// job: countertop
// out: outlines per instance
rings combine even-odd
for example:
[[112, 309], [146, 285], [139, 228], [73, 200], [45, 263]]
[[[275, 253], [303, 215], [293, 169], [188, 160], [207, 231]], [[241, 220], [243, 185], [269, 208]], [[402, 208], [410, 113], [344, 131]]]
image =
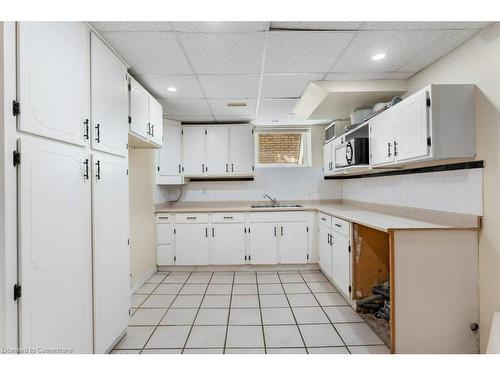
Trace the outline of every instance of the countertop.
[[317, 211], [386, 232], [395, 230], [428, 229], [478, 229], [480, 221], [478, 216], [451, 213], [411, 208], [381, 205], [350, 201], [312, 201], [279, 202], [283, 204], [299, 204], [303, 207], [278, 207], [252, 208], [251, 205], [260, 204], [265, 204], [269, 202], [224, 201], [202, 202], [180, 202], [172, 204], [167, 203], [156, 205], [155, 213], [222, 212], [269, 212], [292, 211]]

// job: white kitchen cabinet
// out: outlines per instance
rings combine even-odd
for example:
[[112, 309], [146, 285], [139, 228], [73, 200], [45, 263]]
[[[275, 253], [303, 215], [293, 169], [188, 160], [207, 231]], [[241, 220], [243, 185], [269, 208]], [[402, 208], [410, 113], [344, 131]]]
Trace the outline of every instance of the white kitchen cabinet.
[[163, 137], [164, 139], [162, 147], [156, 151], [156, 160], [157, 164], [156, 177], [156, 183], [160, 185], [176, 185], [185, 183], [182, 170], [182, 145], [181, 126], [180, 122], [171, 120], [164, 120], [163, 129]]
[[130, 77], [129, 112], [130, 110], [130, 132], [146, 140], [149, 138], [149, 93], [132, 77]]
[[229, 172], [228, 153], [229, 132], [227, 126], [207, 126], [205, 129], [206, 141], [205, 145], [206, 149], [206, 154], [205, 173], [212, 175], [224, 175]]
[[351, 274], [350, 251], [350, 241], [349, 236], [334, 230], [332, 233], [331, 241], [332, 267], [332, 273], [331, 277], [337, 288], [347, 296], [350, 297]]
[[250, 239], [249, 260], [251, 264], [278, 264], [278, 227], [275, 223], [269, 222], [259, 223], [250, 223]]
[[229, 172], [232, 175], [239, 175], [243, 176], [252, 175], [254, 170], [254, 145], [253, 126], [243, 125], [233, 125], [229, 127], [229, 161], [230, 165]]
[[279, 264], [303, 264], [307, 263], [308, 249], [308, 228], [306, 222], [292, 222], [288, 223], [282, 223], [279, 227]]
[[319, 265], [321, 269], [327, 277], [332, 278], [332, 256], [331, 235], [331, 225], [325, 224], [320, 222], [319, 226], [318, 245], [318, 251]]
[[174, 215], [166, 213], [157, 214], [156, 228], [157, 238], [157, 265], [162, 266], [166, 266], [173, 265], [175, 261], [175, 232]]
[[148, 98], [149, 102], [149, 120], [150, 138], [151, 142], [159, 146], [163, 145], [163, 108], [161, 104], [153, 97], [150, 94]]
[[184, 176], [203, 176], [205, 173], [206, 156], [205, 151], [205, 127], [193, 126], [184, 126], [182, 130], [182, 155], [184, 171]]
[[[35, 137], [23, 136], [18, 143], [23, 161], [18, 165], [19, 237], [19, 281], [22, 286], [22, 297], [19, 301], [19, 347], [24, 348], [70, 348], [75, 353], [92, 353], [93, 342], [92, 321], [92, 258], [91, 235], [91, 162], [89, 152], [85, 148]], [[69, 27], [70, 39], [73, 28]], [[41, 27], [40, 34], [45, 31]]]
[[324, 175], [330, 175], [332, 174], [333, 166], [333, 157], [334, 153], [332, 153], [332, 142], [330, 142], [324, 145], [323, 146], [323, 171]]
[[244, 223], [233, 222], [231, 223], [212, 223], [210, 230], [210, 264], [217, 265], [230, 265], [245, 264], [245, 227]]
[[94, 325], [94, 353], [104, 353], [110, 350], [127, 327], [129, 318], [130, 299], [129, 231], [128, 159], [100, 152], [94, 152], [92, 160], [92, 167], [93, 194], [92, 198], [93, 250], [93, 257]]
[[121, 156], [126, 156], [128, 152], [127, 148], [128, 136], [128, 77], [125, 65], [96, 35], [91, 33], [91, 97], [92, 139], [91, 143], [94, 150], [102, 151]]
[[370, 137], [369, 139], [370, 165], [375, 166], [382, 165], [394, 162], [394, 131], [393, 112], [391, 108], [369, 120], [369, 127]]
[[48, 138], [78, 145], [84, 145], [88, 143], [86, 130], [89, 125], [90, 115], [90, 32], [87, 26], [82, 22], [19, 22], [18, 26], [18, 95], [22, 120], [19, 124], [19, 130]]
[[176, 223], [176, 265], [209, 265], [208, 237], [208, 223]]

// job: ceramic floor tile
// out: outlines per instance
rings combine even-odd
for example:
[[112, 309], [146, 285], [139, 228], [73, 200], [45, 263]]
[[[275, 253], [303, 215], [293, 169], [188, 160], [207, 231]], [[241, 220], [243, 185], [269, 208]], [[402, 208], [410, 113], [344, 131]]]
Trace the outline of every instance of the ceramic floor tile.
[[297, 272], [298, 273], [279, 273], [280, 279], [283, 284], [288, 283], [300, 283], [304, 282], [304, 281], [301, 275]]
[[180, 349], [142, 349], [144, 350], [140, 353], [143, 354], [180, 354], [182, 353], [182, 349], [178, 348]]
[[186, 282], [188, 284], [199, 283], [203, 284], [203, 283], [207, 284], [209, 283], [212, 276], [211, 272], [206, 273], [204, 272], [193, 272], [189, 278]]
[[346, 345], [369, 345], [384, 344], [381, 340], [371, 329], [366, 323], [346, 323], [342, 324], [334, 324], [336, 329], [344, 341]]
[[234, 284], [256, 284], [256, 275], [254, 274], [240, 274], [236, 273], [234, 279]]
[[179, 293], [181, 295], [197, 295], [204, 294], [207, 288], [208, 284], [185, 284], [182, 288]]
[[266, 294], [284, 294], [284, 292], [283, 287], [279, 284], [259, 284], [258, 289], [259, 294], [263, 295]]
[[183, 348], [190, 330], [192, 328], [189, 326], [158, 326], [145, 347], [147, 348], [167, 349], [172, 348]]
[[176, 284], [180, 283], [182, 284], [186, 282], [190, 275], [190, 273], [181, 273], [173, 272], [167, 276], [162, 282], [163, 283], [176, 283]]
[[258, 308], [259, 304], [258, 295], [233, 295], [232, 297], [231, 304], [231, 308]]
[[249, 347], [258, 348], [264, 346], [262, 331], [262, 326], [229, 326], [228, 328], [226, 346], [228, 348], [240, 348]]
[[141, 308], [166, 308], [170, 307], [176, 296], [172, 295], [150, 295], [146, 300], [141, 306]]
[[297, 324], [305, 324], [326, 323], [330, 323], [327, 317], [323, 311], [320, 307], [295, 307], [292, 309], [296, 319]]
[[126, 335], [122, 339], [116, 346], [115, 349], [142, 349], [153, 332], [156, 327], [128, 327]]
[[289, 305], [285, 295], [262, 295], [258, 298], [260, 298], [261, 307], [265, 308], [276, 307], [288, 307]]
[[136, 292], [135, 294], [151, 294], [156, 287], [157, 287], [157, 284], [145, 284], [139, 288]]
[[257, 286], [253, 284], [235, 284], [233, 287], [232, 293], [235, 295], [252, 295], [257, 294]]
[[173, 308], [198, 308], [203, 298], [203, 295], [178, 295], [173, 302], [171, 306]]
[[268, 348], [267, 350], [267, 354], [307, 354], [306, 349], [304, 348]]
[[202, 307], [199, 311], [194, 324], [197, 325], [227, 325], [228, 319], [229, 309], [223, 308], [225, 309], [215, 309], [217, 308], [209, 309], [203, 309]]
[[176, 284], [170, 283], [172, 284], [161, 284], [154, 290], [152, 294], [170, 294], [175, 295], [179, 293], [183, 286], [183, 284]]
[[280, 283], [280, 280], [277, 273], [272, 273], [268, 274], [257, 274], [257, 282], [260, 284], [273, 284]]
[[186, 344], [186, 348], [223, 348], [225, 340], [226, 334], [226, 326], [193, 326], [193, 327]]
[[146, 300], [147, 296], [148, 295], [139, 295], [135, 294], [131, 296], [131, 307], [133, 308], [137, 308]]
[[231, 284], [233, 283], [233, 279], [234, 277], [232, 273], [230, 274], [219, 274], [215, 273], [212, 278], [210, 282], [212, 284]]
[[230, 284], [210, 284], [207, 289], [206, 292], [207, 295], [230, 295], [232, 291], [232, 285]]
[[290, 303], [290, 306], [295, 307], [305, 307], [318, 306], [318, 303], [312, 294], [289, 294], [287, 296]]
[[226, 348], [225, 350], [225, 354], [265, 354], [265, 352], [264, 348]]
[[390, 350], [384, 345], [371, 345], [369, 346], [349, 346], [349, 351], [353, 354], [390, 354]]
[[234, 308], [230, 310], [229, 325], [260, 325], [261, 323], [260, 309], [257, 308], [253, 309], [234, 309]]
[[262, 308], [261, 313], [262, 311], [262, 316], [263, 324], [266, 325], [291, 324], [295, 324], [295, 320], [293, 316], [292, 311], [289, 307], [284, 308]]
[[302, 282], [303, 283], [291, 283], [283, 284], [283, 287], [287, 295], [288, 294], [306, 294], [311, 293], [306, 283]]
[[231, 297], [232, 296], [226, 295], [207, 295], [203, 300], [201, 307], [204, 308], [229, 308]]
[[183, 308], [181, 309], [169, 309], [166, 313], [162, 320], [161, 319], [160, 325], [192, 325], [199, 309], [195, 308], [187, 309]]
[[311, 347], [308, 347], [308, 350], [309, 354], [349, 354], [349, 352], [346, 347], [342, 346], [338, 346], [340, 347], [319, 347], [315, 348]]
[[275, 325], [273, 326], [264, 326], [264, 331], [266, 343], [266, 348], [273, 348], [304, 347], [304, 344], [300, 335], [300, 333], [296, 325]]
[[223, 354], [224, 350], [223, 348], [210, 348], [196, 349], [186, 348], [183, 352], [183, 354]]
[[301, 274], [303, 278], [306, 282], [325, 282], [328, 280], [327, 279], [324, 275], [319, 272], [316, 272], [312, 273], [301, 273]]
[[343, 346], [344, 344], [339, 336], [331, 324], [315, 324], [313, 325], [299, 325], [299, 327], [307, 347], [337, 346]]
[[348, 305], [348, 304], [344, 298], [338, 293], [315, 293], [315, 296], [321, 306], [335, 306]]
[[324, 309], [326, 313], [330, 319], [332, 323], [343, 323], [360, 322], [364, 322], [360, 315], [355, 312], [354, 309], [349, 306], [325, 306]]
[[308, 285], [310, 289], [313, 293], [322, 293], [333, 292], [337, 292], [337, 291], [330, 282], [308, 282]]
[[156, 273], [156, 274], [151, 277], [147, 282], [148, 283], [160, 283], [165, 279], [166, 275]]
[[129, 320], [129, 325], [134, 326], [142, 326], [140, 325], [149, 326], [155, 326], [159, 323], [167, 309], [145, 309], [141, 308], [132, 315]]
[[111, 354], [140, 354], [141, 350], [137, 349], [126, 349], [122, 350], [118, 349], [113, 349], [111, 352]]

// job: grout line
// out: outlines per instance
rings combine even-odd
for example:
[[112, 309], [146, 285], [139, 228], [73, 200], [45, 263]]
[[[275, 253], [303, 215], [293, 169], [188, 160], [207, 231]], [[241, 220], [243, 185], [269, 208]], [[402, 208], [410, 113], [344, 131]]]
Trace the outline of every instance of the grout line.
[[226, 328], [225, 337], [224, 341], [223, 354], [227, 353], [226, 352], [227, 334], [228, 336], [229, 323], [231, 312], [232, 299], [233, 295], [234, 282], [235, 276], [235, 272], [233, 272], [232, 279], [231, 289], [230, 300], [229, 306], [228, 313]]
[[260, 317], [261, 321], [260, 327], [261, 326], [263, 340], [264, 350], [264, 354], [267, 354], [267, 346], [265, 336], [264, 325], [262, 312], [262, 308], [260, 298], [259, 285], [257, 276], [257, 272], [255, 272], [256, 284], [257, 293]]

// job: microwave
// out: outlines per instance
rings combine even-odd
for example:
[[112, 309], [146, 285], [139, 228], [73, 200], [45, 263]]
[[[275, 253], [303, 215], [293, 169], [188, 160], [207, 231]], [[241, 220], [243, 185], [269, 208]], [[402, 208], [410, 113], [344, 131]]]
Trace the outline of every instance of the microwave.
[[350, 139], [339, 145], [335, 149], [335, 167], [338, 168], [346, 167], [356, 165], [369, 165], [369, 143], [368, 138], [362, 137]]

